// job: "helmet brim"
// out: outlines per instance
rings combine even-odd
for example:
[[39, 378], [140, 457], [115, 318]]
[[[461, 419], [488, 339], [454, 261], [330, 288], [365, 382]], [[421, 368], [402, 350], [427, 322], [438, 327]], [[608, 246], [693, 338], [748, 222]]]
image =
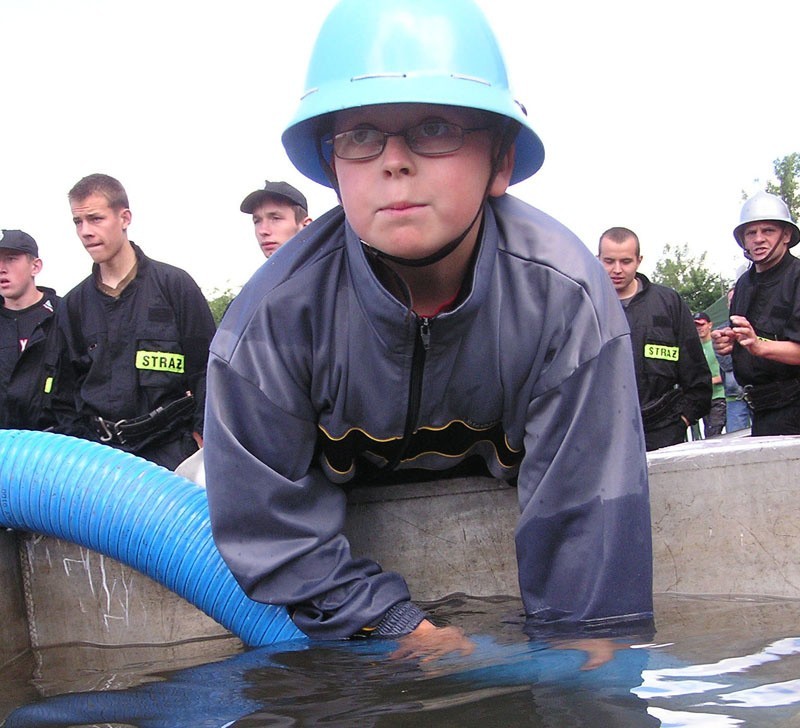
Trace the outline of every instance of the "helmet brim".
[[[763, 222], [768, 222], [772, 221], [791, 227], [791, 236], [788, 248], [794, 247], [800, 240], [800, 229], [794, 222], [776, 219], [777, 220], [763, 220]], [[733, 234], [736, 241], [742, 249], [744, 249], [743, 234], [745, 228], [754, 222], [762, 222], [759, 220], [749, 220], [749, 221], [742, 223], [735, 228]]]
[[[320, 155], [320, 137], [329, 132], [330, 115], [337, 111], [381, 104], [426, 103], [482, 110], [512, 119], [520, 124], [520, 129], [516, 141], [515, 163], [509, 184], [514, 184], [530, 177], [540, 169], [544, 161], [544, 147], [540, 139], [530, 126], [520, 105], [509, 103], [508, 89], [495, 89], [472, 79], [463, 79], [463, 84], [470, 84], [470, 105], [465, 107], [463, 93], [454, 90], [454, 84], [461, 79], [448, 78], [442, 80], [427, 78], [421, 84], [408, 76], [393, 78], [383, 77], [330, 85], [324, 90], [311, 90], [303, 100], [302, 115], [294, 119], [283, 133], [282, 139], [287, 155], [298, 170], [307, 177], [320, 184], [331, 187], [324, 160]], [[369, 99], [369, 104], [353, 103], [360, 98]]]

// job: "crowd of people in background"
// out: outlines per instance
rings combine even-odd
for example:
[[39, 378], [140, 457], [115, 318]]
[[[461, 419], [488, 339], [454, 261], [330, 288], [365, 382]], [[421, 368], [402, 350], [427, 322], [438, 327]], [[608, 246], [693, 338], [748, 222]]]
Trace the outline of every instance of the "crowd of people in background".
[[[545, 148], [510, 89], [499, 48], [478, 7], [467, 0], [346, 0], [336, 5], [319, 32], [299, 108], [281, 138], [291, 162], [307, 178], [334, 189], [342, 205], [311, 223], [303, 194], [284, 182], [268, 182], [241, 202], [267, 259], [230, 305], [217, 331], [202, 292], [185, 271], [150, 258], [127, 237], [132, 215], [125, 188], [105, 173], [85, 176], [67, 194], [77, 234], [93, 263], [91, 274], [62, 298], [34, 284], [42, 265], [36, 241], [22, 231], [4, 230], [0, 239], [1, 427], [43, 429], [105, 443], [173, 469], [202, 446], [211, 526], [220, 553], [250, 598], [287, 606], [297, 626], [313, 638], [406, 637], [405, 655], [473, 650], [461, 631], [435, 624], [412, 598], [404, 578], [351, 551], [344, 529], [348, 487], [432, 476], [490, 475], [515, 485], [521, 510], [515, 533], [520, 590], [529, 634], [565, 625], [596, 630], [600, 623], [645, 630], [653, 615], [651, 527], [645, 451], [684, 442], [691, 427], [703, 420], [708, 437], [721, 431], [729, 398], [747, 403], [754, 435], [800, 434], [800, 262], [788, 252], [800, 235], [783, 200], [763, 192], [746, 201], [733, 235], [752, 265], [733, 288], [729, 320], [715, 327], [706, 312], [692, 313], [676, 291], [651, 282], [638, 271], [642, 258], [638, 236], [627, 227], [611, 227], [600, 235], [597, 258], [562, 224], [505, 191], [540, 170]], [[615, 647], [596, 639], [594, 649], [609, 659]], [[390, 59], [400, 72], [388, 74], [382, 59]]]
[[[82, 179], [69, 194], [76, 231], [94, 264], [91, 275], [62, 299], [51, 289], [35, 284], [43, 264], [36, 241], [22, 230], [2, 230], [0, 249], [0, 428], [45, 430], [97, 440], [131, 452], [173, 469], [202, 444], [206, 360], [214, 328], [205, 299], [187, 272], [149, 258], [126, 235], [132, 217], [123, 185], [109, 175], [95, 174]], [[786, 339], [787, 354], [761, 353], [757, 342], [780, 342], [800, 328], [793, 291], [793, 256], [784, 254], [798, 241], [797, 227], [782, 200], [761, 192], [746, 203], [734, 236], [754, 265], [741, 279], [739, 304], [733, 309], [735, 286], [725, 296], [734, 319], [714, 323], [706, 311], [691, 312], [677, 291], [654, 283], [638, 270], [643, 258], [637, 234], [626, 227], [611, 227], [599, 237], [598, 254], [625, 312], [631, 332], [638, 394], [648, 450], [750, 428], [754, 404], [765, 384], [795, 381], [792, 339]], [[265, 181], [265, 186], [245, 196], [240, 210], [252, 216], [256, 240], [266, 259], [311, 222], [305, 196], [289, 183]], [[778, 409], [793, 409], [793, 390], [779, 383], [772, 396]], [[772, 414], [783, 424], [768, 434], [796, 434], [800, 421]], [[734, 366], [734, 349], [741, 361], [738, 378]], [[765, 323], [756, 330], [746, 316]]]
[[[44, 266], [36, 240], [23, 230], [3, 230], [0, 234], [0, 429], [25, 429], [49, 431], [108, 444], [173, 470], [202, 445], [207, 363], [210, 344], [216, 328], [207, 301], [190, 275], [177, 267], [150, 258], [127, 235], [133, 217], [125, 189], [119, 181], [107, 174], [92, 174], [80, 180], [67, 194], [77, 234], [92, 262], [91, 274], [61, 299], [52, 289], [37, 286], [36, 278]], [[252, 215], [256, 238], [266, 258], [311, 221], [304, 195], [286, 182], [266, 182], [265, 187], [246, 196], [240, 210]]]

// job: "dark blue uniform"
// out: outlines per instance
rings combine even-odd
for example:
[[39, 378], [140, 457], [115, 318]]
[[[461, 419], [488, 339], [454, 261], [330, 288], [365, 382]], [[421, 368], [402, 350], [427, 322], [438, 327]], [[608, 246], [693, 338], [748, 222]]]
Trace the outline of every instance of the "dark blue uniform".
[[107, 443], [173, 469], [197, 448], [190, 433], [203, 431], [206, 361], [215, 326], [209, 307], [199, 287], [184, 270], [150, 259], [134, 244], [137, 261], [137, 274], [118, 297], [108, 296], [97, 288], [97, 270], [65, 296], [57, 318], [61, 347], [61, 357], [55, 402], [58, 419], [58, 431], [88, 439], [104, 441], [103, 428], [97, 425], [97, 416], [111, 422], [135, 419], [182, 399], [190, 391], [195, 397], [194, 405], [152, 432], [124, 438], [124, 443], [114, 438]]
[[[711, 374], [689, 309], [678, 293], [671, 288], [651, 283], [646, 276], [637, 273], [640, 289], [624, 308], [630, 328], [639, 400], [643, 413], [645, 435], [648, 451], [685, 441], [686, 425], [681, 418], [681, 414], [692, 424], [708, 413], [711, 405]], [[663, 402], [666, 406], [659, 408], [658, 402]]]
[[13, 429], [45, 430], [55, 423], [48, 406], [50, 389], [52, 385], [52, 369], [48, 369], [48, 347], [51, 341], [54, 322], [54, 311], [60, 300], [53, 289], [38, 287], [44, 297], [34, 305], [22, 310], [11, 310], [0, 305], [0, 429]]
[[[764, 339], [800, 343], [800, 261], [788, 252], [776, 266], [758, 274], [753, 266], [737, 280], [731, 304], [731, 314], [745, 316], [753, 327], [757, 336]], [[756, 409], [751, 412], [753, 436], [800, 434], [800, 366], [789, 365], [752, 355], [736, 342], [732, 351], [734, 374], [741, 386], [753, 388], [753, 399]]]

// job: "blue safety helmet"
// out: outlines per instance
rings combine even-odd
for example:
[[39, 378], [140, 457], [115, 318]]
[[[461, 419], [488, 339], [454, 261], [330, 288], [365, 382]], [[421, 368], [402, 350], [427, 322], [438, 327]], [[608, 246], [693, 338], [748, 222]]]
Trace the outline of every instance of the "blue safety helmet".
[[390, 103], [427, 103], [457, 106], [488, 111], [518, 122], [520, 129], [516, 141], [516, 160], [510, 183], [514, 184], [532, 176], [544, 162], [544, 147], [528, 122], [525, 109], [511, 94], [504, 62], [497, 42], [482, 12], [471, 0], [342, 0], [333, 9], [322, 26], [313, 51], [306, 80], [306, 88], [295, 116], [282, 135], [284, 147], [295, 167], [307, 177], [323, 185], [332, 186], [327, 173], [319, 137], [330, 131], [324, 118], [333, 112], [370, 105]]

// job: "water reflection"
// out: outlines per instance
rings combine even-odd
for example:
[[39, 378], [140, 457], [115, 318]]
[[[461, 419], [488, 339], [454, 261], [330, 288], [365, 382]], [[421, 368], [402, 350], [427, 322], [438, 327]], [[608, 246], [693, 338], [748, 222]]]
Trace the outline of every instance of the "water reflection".
[[[711, 727], [800, 725], [800, 638], [784, 636], [798, 623], [796, 601], [729, 602], [677, 599], [656, 601], [659, 622], [658, 643], [638, 644], [622, 639], [611, 661], [594, 670], [585, 670], [585, 652], [523, 637], [517, 601], [506, 599], [484, 600], [457, 597], [435, 605], [437, 616], [461, 624], [478, 644], [472, 656], [450, 656], [431, 664], [390, 659], [394, 644], [374, 641], [316, 644], [305, 642], [285, 643], [234, 654], [216, 662], [141, 675], [140, 683], [123, 690], [96, 690], [54, 695], [11, 712], [5, 726], [67, 726], [121, 724], [150, 728], [220, 726], [490, 726], [573, 727], [705, 726]], [[708, 631], [707, 618], [716, 625], [716, 631]]]

